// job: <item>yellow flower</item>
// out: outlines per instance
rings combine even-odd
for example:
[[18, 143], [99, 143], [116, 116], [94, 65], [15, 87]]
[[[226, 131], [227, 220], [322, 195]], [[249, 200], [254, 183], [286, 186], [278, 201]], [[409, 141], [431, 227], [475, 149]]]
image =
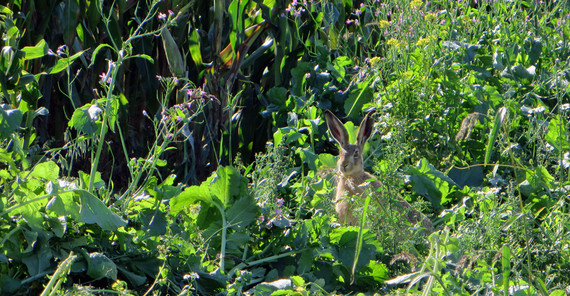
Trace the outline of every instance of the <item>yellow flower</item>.
[[370, 65], [374, 68], [377, 68], [381, 63], [381, 58], [379, 57], [372, 57], [370, 61]]
[[411, 8], [413, 9], [418, 8], [423, 5], [423, 1], [421, 0], [412, 0], [410, 3]]
[[387, 44], [394, 47], [399, 48], [403, 45], [399, 40], [392, 38], [387, 41]]
[[417, 45], [420, 47], [424, 47], [428, 45], [434, 41], [435, 39], [436, 41], [436, 37], [432, 35], [433, 36], [428, 36], [424, 38], [422, 38], [417, 41]]
[[437, 18], [435, 13], [429, 13], [424, 16], [426, 21], [431, 22], [435, 21], [436, 19]]
[[389, 26], [389, 22], [386, 20], [381, 20], [377, 22], [379, 28], [382, 29], [388, 26]]

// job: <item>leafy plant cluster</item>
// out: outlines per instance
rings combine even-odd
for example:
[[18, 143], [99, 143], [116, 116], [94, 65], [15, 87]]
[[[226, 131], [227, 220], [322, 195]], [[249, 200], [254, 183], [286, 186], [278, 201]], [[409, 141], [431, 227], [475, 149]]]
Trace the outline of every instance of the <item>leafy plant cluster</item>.
[[[569, 281], [568, 183], [570, 178], [569, 102], [570, 10], [565, 1], [312, 1], [153, 1], [49, 0], [45, 1], [11, 1], [0, 8], [1, 46], [0, 71], [0, 294], [82, 295], [99, 294], [149, 295], [217, 295], [444, 294], [565, 295]], [[333, 205], [337, 148], [327, 135], [322, 110], [329, 109], [345, 120], [351, 138], [355, 138], [356, 124], [368, 110], [377, 109], [375, 132], [367, 145], [366, 165], [386, 186], [354, 202], [362, 224], [357, 228], [339, 225]], [[437, 230], [431, 234], [392, 215], [375, 197], [399, 194], [431, 218]]]

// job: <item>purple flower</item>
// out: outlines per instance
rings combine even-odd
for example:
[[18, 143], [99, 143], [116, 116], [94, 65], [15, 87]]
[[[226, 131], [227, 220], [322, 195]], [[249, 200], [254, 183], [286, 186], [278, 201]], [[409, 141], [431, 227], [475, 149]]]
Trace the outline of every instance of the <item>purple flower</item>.
[[354, 24], [356, 26], [360, 25], [359, 24], [359, 20], [357, 19], [347, 19], [346, 23], [347, 25], [351, 25]]
[[58, 56], [62, 56], [66, 53], [67, 49], [67, 47], [65, 44], [60, 46], [57, 49], [57, 54]]
[[106, 73], [104, 72], [99, 75], [100, 81], [100, 82], [104, 84], [108, 84], [108, 86], [111, 82], [111, 78], [109, 74], [110, 73]]
[[284, 202], [283, 198], [278, 198], [276, 199], [278, 207], [282, 207], [283, 206], [283, 202]]
[[165, 21], [167, 19], [167, 15], [164, 13], [159, 13], [158, 15], [158, 19], [162, 21]]
[[276, 208], [275, 213], [277, 216], [281, 216], [282, 214], [282, 210], [281, 209], [277, 209]]

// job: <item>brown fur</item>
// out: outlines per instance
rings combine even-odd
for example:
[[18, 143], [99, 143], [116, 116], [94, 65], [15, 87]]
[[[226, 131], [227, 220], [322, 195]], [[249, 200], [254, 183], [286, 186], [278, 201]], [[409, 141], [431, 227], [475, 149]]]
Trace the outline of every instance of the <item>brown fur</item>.
[[430, 220], [420, 212], [412, 208], [411, 205], [400, 196], [395, 197], [395, 203], [389, 203], [390, 199], [382, 196], [376, 191], [384, 185], [372, 175], [364, 170], [362, 151], [365, 143], [371, 135], [373, 130], [373, 123], [371, 116], [375, 111], [368, 113], [362, 121], [359, 127], [355, 144], [350, 144], [348, 134], [342, 122], [330, 111], [326, 109], [325, 117], [330, 133], [340, 146], [338, 165], [338, 179], [337, 188], [335, 196], [335, 209], [341, 222], [350, 225], [357, 225], [358, 221], [352, 212], [350, 198], [363, 198], [365, 194], [375, 194], [378, 198], [384, 209], [395, 208], [408, 221], [413, 224], [421, 221], [423, 226], [429, 231], [433, 230], [433, 226]]

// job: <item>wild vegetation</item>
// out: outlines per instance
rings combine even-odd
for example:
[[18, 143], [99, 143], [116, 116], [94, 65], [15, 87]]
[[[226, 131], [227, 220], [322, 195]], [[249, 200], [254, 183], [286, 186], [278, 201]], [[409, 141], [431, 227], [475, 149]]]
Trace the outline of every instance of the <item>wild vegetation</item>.
[[[8, 0], [0, 6], [0, 268], [0, 295], [342, 295], [404, 294], [487, 295], [565, 295], [570, 289], [570, 227], [569, 220], [570, 150], [569, 128], [570, 98], [570, 6], [567, 1], [313, 0], [238, 0], [216, 1], [144, 0]], [[323, 112], [328, 109], [343, 121], [350, 138], [355, 139], [358, 122], [371, 110], [375, 110], [373, 132], [365, 147], [365, 166], [384, 186], [352, 202], [358, 226], [342, 226], [334, 210], [337, 146], [327, 130]], [[400, 196], [428, 217], [435, 229], [432, 234], [396, 215], [376, 196]]]

